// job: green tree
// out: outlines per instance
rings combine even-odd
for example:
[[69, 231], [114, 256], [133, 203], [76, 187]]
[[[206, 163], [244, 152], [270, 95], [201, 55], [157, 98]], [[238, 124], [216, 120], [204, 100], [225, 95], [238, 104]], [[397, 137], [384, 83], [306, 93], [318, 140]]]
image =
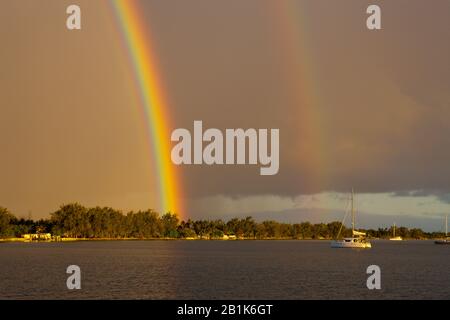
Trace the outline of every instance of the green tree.
[[333, 221], [335, 222], [332, 222], [327, 224], [328, 234], [328, 238], [334, 238], [338, 236], [339, 231], [341, 228], [341, 222]]
[[302, 239], [311, 239], [313, 236], [313, 227], [311, 223], [309, 222], [302, 222], [300, 225], [299, 229], [299, 233], [301, 234]]
[[416, 228], [412, 228], [414, 229], [411, 229], [409, 233], [410, 233], [410, 237], [414, 239], [421, 239], [425, 237], [425, 236], [424, 232], [420, 229]]
[[182, 221], [178, 227], [177, 230], [178, 232], [180, 237], [185, 238], [196, 237], [196, 234], [194, 229], [194, 225], [191, 219], [187, 220], [189, 221]]
[[8, 237], [13, 235], [13, 227], [11, 223], [14, 219], [14, 217], [6, 208], [0, 207], [0, 237]]
[[165, 238], [166, 237], [173, 238], [177, 238], [179, 235], [177, 229], [177, 228], [179, 221], [178, 216], [175, 214], [169, 212], [165, 214], [161, 217], [161, 219]]
[[53, 224], [53, 233], [60, 235], [64, 235], [72, 237], [80, 237], [83, 231], [82, 229], [85, 225], [85, 223], [82, 216], [87, 215], [87, 209], [78, 203], [74, 203], [61, 206], [60, 209], [55, 212], [51, 213], [51, 220]]
[[263, 221], [262, 223], [264, 226], [266, 232], [266, 236], [269, 238], [279, 238], [281, 234], [280, 231], [280, 225], [278, 222], [271, 220], [269, 221]]
[[257, 225], [253, 218], [249, 216], [240, 221], [241, 228], [243, 232], [243, 236], [247, 238], [255, 238], [257, 230], [256, 225]]

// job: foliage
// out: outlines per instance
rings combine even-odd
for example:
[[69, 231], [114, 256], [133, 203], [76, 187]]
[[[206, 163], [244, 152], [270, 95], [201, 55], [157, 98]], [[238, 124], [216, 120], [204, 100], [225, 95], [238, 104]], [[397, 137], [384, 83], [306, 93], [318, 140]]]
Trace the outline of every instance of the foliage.
[[8, 237], [12, 235], [13, 231], [13, 227], [11, 223], [14, 219], [14, 217], [6, 208], [0, 207], [0, 237]]
[[[234, 236], [239, 239], [333, 239], [340, 233], [341, 237], [351, 237], [351, 229], [341, 226], [340, 222], [321, 223], [315, 224], [305, 222], [290, 224], [269, 220], [257, 222], [251, 217], [241, 218], [234, 218], [226, 222], [222, 220], [194, 220], [180, 221], [177, 215], [170, 212], [160, 215], [152, 210], [123, 213], [110, 207], [99, 207], [87, 208], [78, 203], [72, 203], [61, 206], [57, 211], [50, 214], [50, 219], [35, 221], [15, 218], [7, 209], [0, 207], [0, 237], [4, 238], [14, 236], [18, 237], [27, 233], [50, 233], [61, 236], [79, 238], [134, 238], [141, 239], [164, 238], [187, 238], [220, 239], [225, 235]], [[396, 235], [406, 238], [419, 239], [438, 237], [438, 233], [426, 233], [417, 228], [411, 229], [399, 226], [396, 230]], [[378, 230], [365, 230], [371, 238], [390, 238], [394, 230], [380, 227]]]

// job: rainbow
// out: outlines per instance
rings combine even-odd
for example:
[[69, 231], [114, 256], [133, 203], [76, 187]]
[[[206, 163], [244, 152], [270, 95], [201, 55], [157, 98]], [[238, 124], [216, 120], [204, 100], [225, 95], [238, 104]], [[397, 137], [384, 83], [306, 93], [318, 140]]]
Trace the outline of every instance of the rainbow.
[[119, 23], [123, 38], [134, 72], [140, 102], [152, 148], [152, 154], [155, 159], [158, 178], [161, 209], [163, 213], [168, 212], [182, 214], [180, 191], [181, 180], [170, 158], [171, 145], [170, 134], [170, 124], [167, 104], [158, 68], [158, 63], [151, 35], [148, 31], [148, 27], [140, 14], [139, 5], [135, 0], [110, 0], [111, 5]]
[[321, 110], [322, 103], [319, 90], [320, 84], [317, 75], [317, 66], [312, 49], [310, 36], [307, 31], [310, 22], [307, 13], [307, 9], [299, 0], [287, 0], [283, 1], [270, 1], [267, 10], [275, 15], [275, 22], [278, 26], [279, 44], [286, 56], [289, 65], [286, 73], [288, 77], [287, 82], [290, 86], [293, 101], [298, 105], [298, 115], [300, 127], [313, 143], [305, 149], [306, 153], [302, 158], [302, 165], [306, 167], [311, 175], [308, 181], [301, 181], [314, 190], [320, 191], [327, 186], [327, 177], [324, 171], [328, 166], [327, 160], [329, 157], [326, 150], [328, 150], [325, 131], [327, 127], [325, 114]]
[[[311, 144], [304, 149], [306, 154], [302, 154], [302, 166], [306, 167], [310, 175], [307, 180], [303, 177], [299, 184], [305, 184], [311, 191], [311, 198], [324, 192], [333, 190], [328, 189], [331, 184], [331, 180], [327, 171], [329, 167], [336, 164], [329, 162], [330, 156], [328, 152], [330, 148], [329, 142], [326, 138], [331, 135], [327, 130], [327, 117], [323, 109], [324, 102], [321, 97], [319, 71], [320, 66], [315, 59], [314, 44], [311, 35], [308, 31], [311, 27], [311, 21], [308, 14], [308, 2], [293, 0], [286, 0], [282, 1], [269, 1], [269, 11], [275, 15], [275, 22], [279, 30], [276, 34], [280, 36], [278, 40], [286, 59], [287, 67], [286, 72], [291, 91], [292, 99], [298, 106], [297, 118], [303, 133], [307, 135]], [[330, 219], [325, 210], [316, 212], [318, 220]]]

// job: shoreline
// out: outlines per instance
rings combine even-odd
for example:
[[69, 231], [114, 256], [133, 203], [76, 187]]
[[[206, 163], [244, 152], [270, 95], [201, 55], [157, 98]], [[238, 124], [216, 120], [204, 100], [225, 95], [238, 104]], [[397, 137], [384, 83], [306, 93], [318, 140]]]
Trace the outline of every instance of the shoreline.
[[[229, 239], [213, 238], [209, 239], [203, 238], [63, 238], [57, 241], [53, 240], [28, 240], [21, 238], [7, 238], [3, 239], [0, 239], [0, 243], [17, 242], [27, 243], [58, 242], [84, 242], [113, 241], [330, 241], [335, 240], [330, 238], [320, 239], [314, 239], [310, 238], [306, 239], [282, 238], [263, 238], [259, 239], [251, 238]], [[416, 239], [408, 238], [401, 241], [391, 241], [392, 242], [419, 241], [434, 241], [440, 239]], [[389, 239], [378, 238], [368, 239], [373, 241], [390, 241]]]

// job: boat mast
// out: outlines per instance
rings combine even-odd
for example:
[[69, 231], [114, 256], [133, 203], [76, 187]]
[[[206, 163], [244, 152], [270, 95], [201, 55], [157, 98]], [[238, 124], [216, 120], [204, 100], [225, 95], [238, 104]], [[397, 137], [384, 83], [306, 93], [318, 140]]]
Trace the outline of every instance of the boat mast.
[[394, 222], [393, 229], [393, 236], [395, 239], [395, 236], [396, 226]]
[[355, 221], [354, 204], [354, 191], [352, 187], [351, 200], [351, 204], [352, 220], [352, 236], [353, 236], [355, 229]]
[[445, 226], [445, 235], [447, 238], [447, 233], [448, 229], [447, 231], [448, 227], [448, 214], [446, 215]]

